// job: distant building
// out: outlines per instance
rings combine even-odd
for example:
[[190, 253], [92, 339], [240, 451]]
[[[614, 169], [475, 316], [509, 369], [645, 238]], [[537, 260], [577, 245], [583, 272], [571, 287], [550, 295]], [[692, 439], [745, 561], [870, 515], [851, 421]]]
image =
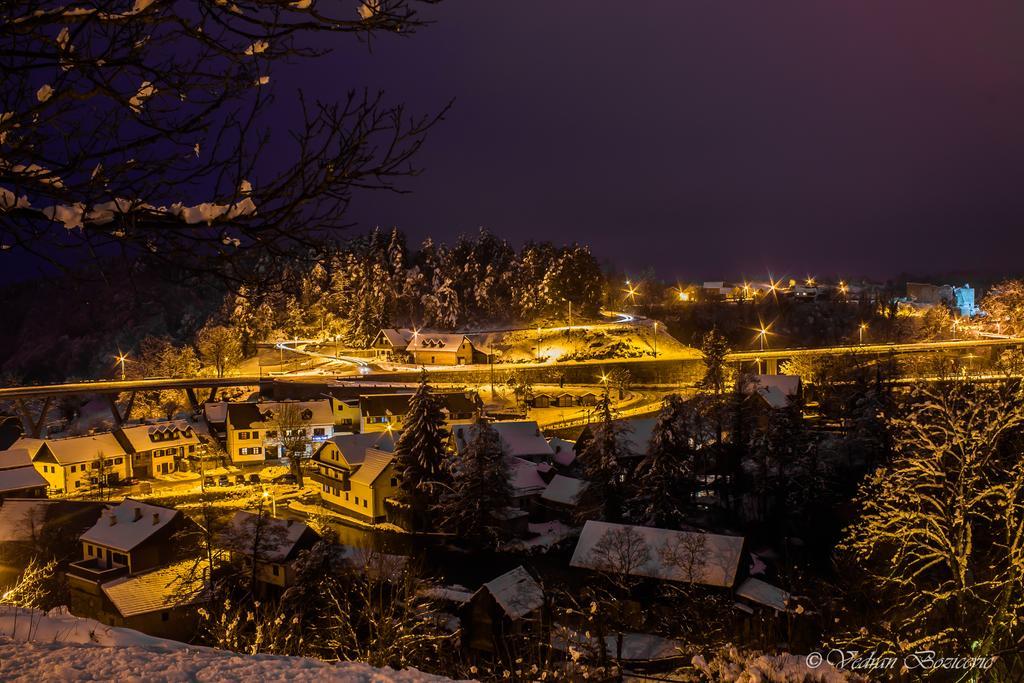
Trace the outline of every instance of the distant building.
[[229, 552], [232, 562], [255, 562], [256, 580], [268, 587], [286, 588], [294, 584], [295, 576], [294, 564], [299, 552], [313, 546], [321, 537], [306, 524], [298, 521], [258, 515], [247, 511], [237, 511], [218, 539], [218, 545]]
[[412, 329], [404, 328], [387, 328], [381, 330], [375, 338], [371, 345], [372, 349], [378, 357], [383, 357], [393, 359], [401, 359], [404, 355], [410, 342], [415, 334]]
[[515, 636], [540, 635], [544, 625], [544, 594], [540, 584], [520, 565], [512, 570], [484, 584], [470, 598], [463, 623], [466, 644], [473, 650], [494, 653], [507, 660], [512, 658], [514, 650], [509, 646]]
[[923, 283], [907, 282], [907, 299], [911, 302], [926, 305], [946, 305], [955, 308], [961, 316], [970, 317], [978, 314], [979, 310], [976, 305], [974, 288], [966, 283], [962, 286], [942, 285]]
[[954, 305], [963, 317], [971, 317], [978, 314], [979, 310], [975, 302], [975, 289], [966, 283], [962, 286], [953, 288], [954, 298]]
[[38, 472], [45, 478], [51, 491], [69, 493], [101, 485], [110, 485], [126, 479], [130, 476], [129, 458], [122, 445], [112, 433], [102, 433], [94, 435], [44, 440], [33, 458], [33, 464]]
[[419, 365], [464, 365], [473, 363], [475, 348], [467, 336], [458, 334], [427, 332], [420, 332], [413, 335], [406, 348], [406, 352], [412, 356], [413, 362]]
[[[404, 428], [404, 420], [410, 409], [410, 403], [413, 393], [401, 393], [364, 395], [359, 397], [359, 432], [366, 432], [392, 430], [400, 430]], [[476, 392], [454, 391], [438, 391], [433, 394], [441, 401], [446, 424], [450, 425], [472, 421], [483, 405]]]

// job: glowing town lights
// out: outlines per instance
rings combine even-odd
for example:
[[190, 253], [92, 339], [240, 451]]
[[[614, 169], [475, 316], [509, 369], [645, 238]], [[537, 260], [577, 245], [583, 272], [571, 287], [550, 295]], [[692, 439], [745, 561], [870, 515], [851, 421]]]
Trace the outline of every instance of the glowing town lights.
[[636, 303], [636, 297], [639, 292], [639, 288], [632, 285], [628, 283], [627, 289], [624, 290], [626, 296], [632, 303]]
[[681, 291], [678, 294], [678, 300], [684, 302], [689, 300], [689, 294], [685, 292]]
[[125, 363], [128, 357], [119, 350], [119, 354], [114, 357], [116, 362], [120, 363], [121, 369], [121, 379], [123, 382], [126, 378]]
[[810, 287], [814, 287], [816, 282], [814, 277], [809, 275], [805, 280], [805, 286]]

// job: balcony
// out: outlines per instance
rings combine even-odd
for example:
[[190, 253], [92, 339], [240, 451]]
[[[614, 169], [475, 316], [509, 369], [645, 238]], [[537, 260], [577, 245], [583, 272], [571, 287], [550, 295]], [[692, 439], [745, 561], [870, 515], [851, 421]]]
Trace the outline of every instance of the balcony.
[[97, 583], [103, 583], [127, 574], [128, 572], [128, 567], [123, 565], [101, 566], [94, 557], [89, 559], [81, 560], [69, 564], [66, 573], [71, 576]]
[[307, 476], [318, 484], [337, 488], [341, 491], [350, 491], [350, 484], [348, 478], [338, 478], [327, 476], [319, 471], [315, 471], [308, 474]]

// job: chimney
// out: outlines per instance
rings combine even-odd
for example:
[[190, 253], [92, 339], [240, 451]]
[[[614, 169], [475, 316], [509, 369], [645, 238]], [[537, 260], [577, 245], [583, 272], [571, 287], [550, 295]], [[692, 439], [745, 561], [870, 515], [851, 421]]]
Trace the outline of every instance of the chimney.
[[142, 512], [140, 507], [135, 507], [134, 510], [133, 522], [135, 522], [139, 521], [142, 517]]
[[153, 516], [153, 525], [158, 525], [159, 523], [159, 513], [154, 513]]
[[112, 526], [116, 525], [117, 521], [116, 513], [114, 511], [110, 511], [109, 516], [109, 522], [110, 526]]

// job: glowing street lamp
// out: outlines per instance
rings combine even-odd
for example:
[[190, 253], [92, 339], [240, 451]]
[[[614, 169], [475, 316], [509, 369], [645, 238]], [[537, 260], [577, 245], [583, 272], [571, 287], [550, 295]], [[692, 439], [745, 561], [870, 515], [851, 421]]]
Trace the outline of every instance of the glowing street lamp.
[[265, 501], [269, 500], [271, 502], [272, 510], [272, 517], [276, 517], [276, 499], [265, 487], [263, 490], [262, 496]]
[[121, 369], [121, 379], [123, 382], [126, 378], [125, 363], [127, 359], [126, 355], [120, 352], [118, 356], [115, 356], [115, 360], [120, 363]]
[[861, 323], [859, 326], [859, 343], [863, 346], [863, 335], [868, 326], [866, 323]]
[[769, 331], [771, 325], [765, 326], [762, 323], [760, 328], [757, 332], [757, 336], [759, 344], [759, 349], [762, 353], [766, 342], [766, 338]]
[[659, 322], [655, 321], [653, 326], [654, 332], [653, 346], [654, 354], [654, 358], [657, 358], [657, 342], [658, 326]]
[[627, 288], [624, 290], [626, 294], [626, 298], [630, 299], [631, 303], [635, 304], [637, 295], [639, 291], [638, 287], [631, 285], [627, 280]]
[[815, 285], [815, 278], [812, 276], [807, 276], [807, 277], [805, 281], [805, 285], [808, 287], [814, 287]]
[[848, 287], [846, 283], [842, 280], [840, 280], [838, 287], [841, 294], [846, 295], [848, 291]]

